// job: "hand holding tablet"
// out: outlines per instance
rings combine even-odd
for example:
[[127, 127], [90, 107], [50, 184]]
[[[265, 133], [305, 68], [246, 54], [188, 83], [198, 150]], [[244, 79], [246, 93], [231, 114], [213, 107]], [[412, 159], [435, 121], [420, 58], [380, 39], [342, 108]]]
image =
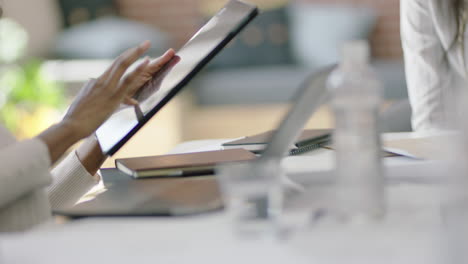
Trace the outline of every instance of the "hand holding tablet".
[[133, 98], [138, 101], [138, 107], [129, 107], [121, 109], [112, 115], [96, 132], [101, 149], [105, 155], [113, 155], [142, 127], [160, 110], [217, 54], [258, 14], [258, 10], [255, 6], [236, 0], [231, 0], [191, 38], [161, 70], [157, 71], [141, 90], [134, 93]]
[[131, 96], [134, 99], [139, 103], [144, 101], [159, 90], [164, 79], [178, 62], [180, 61], [180, 57], [176, 55], [173, 50], [170, 50], [150, 65], [150, 69], [155, 71], [146, 73], [145, 82], [139, 83], [138, 90], [133, 90]]
[[115, 110], [123, 100], [126, 95], [131, 83], [133, 83], [140, 78], [140, 73], [145, 69], [148, 62], [147, 60], [143, 62], [130, 74], [122, 78], [128, 67], [132, 64], [149, 49], [150, 43], [147, 41], [137, 47], [129, 49], [118, 57], [112, 64], [99, 78], [90, 80], [80, 91], [76, 98], [73, 102], [64, 118], [64, 122], [76, 123], [77, 131], [81, 138], [87, 137], [97, 129]]

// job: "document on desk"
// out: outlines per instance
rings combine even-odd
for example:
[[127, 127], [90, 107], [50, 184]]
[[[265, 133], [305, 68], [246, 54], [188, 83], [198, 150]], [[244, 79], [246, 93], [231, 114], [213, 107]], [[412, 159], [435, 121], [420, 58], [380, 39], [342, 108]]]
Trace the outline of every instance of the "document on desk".
[[437, 136], [433, 136], [413, 138], [403, 139], [389, 140], [385, 140], [383, 143], [384, 150], [397, 154], [418, 159], [435, 160], [445, 160], [451, 156], [449, 155], [453, 155], [454, 135], [441, 135]]

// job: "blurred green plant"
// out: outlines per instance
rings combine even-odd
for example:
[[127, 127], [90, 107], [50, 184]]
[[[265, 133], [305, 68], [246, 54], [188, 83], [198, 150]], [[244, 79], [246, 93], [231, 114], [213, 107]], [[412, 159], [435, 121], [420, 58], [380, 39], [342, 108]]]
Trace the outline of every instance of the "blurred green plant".
[[[11, 66], [0, 75], [0, 86], [5, 92], [2, 106], [0, 110], [0, 117], [6, 126], [15, 133], [20, 132], [20, 137], [27, 136], [24, 131], [20, 131], [23, 127], [21, 125], [27, 117], [38, 113], [38, 111], [44, 114], [46, 109], [61, 109], [64, 105], [65, 98], [63, 90], [63, 86], [59, 83], [51, 80], [44, 75], [42, 71], [42, 62], [36, 59], [32, 59], [21, 65]], [[42, 122], [38, 120], [27, 125], [34, 127], [43, 126], [37, 122]], [[43, 122], [47, 122], [46, 117]]]
[[47, 77], [42, 70], [42, 61], [38, 59], [27, 59], [20, 63], [21, 58], [24, 56], [27, 44], [27, 33], [20, 25], [13, 21], [8, 19], [0, 19], [0, 120], [6, 127], [20, 138], [24, 138], [33, 136], [53, 123], [59, 114], [57, 109], [63, 108], [65, 99], [63, 85]]

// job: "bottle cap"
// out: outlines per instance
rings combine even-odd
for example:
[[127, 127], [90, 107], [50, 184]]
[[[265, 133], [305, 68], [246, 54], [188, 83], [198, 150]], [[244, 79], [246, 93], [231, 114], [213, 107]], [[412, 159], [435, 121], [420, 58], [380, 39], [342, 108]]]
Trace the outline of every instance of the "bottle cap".
[[354, 41], [349, 41], [345, 43], [342, 47], [342, 61], [344, 64], [355, 65], [361, 65], [366, 64], [369, 62], [370, 56], [370, 48], [369, 43], [365, 40], [352, 40]]

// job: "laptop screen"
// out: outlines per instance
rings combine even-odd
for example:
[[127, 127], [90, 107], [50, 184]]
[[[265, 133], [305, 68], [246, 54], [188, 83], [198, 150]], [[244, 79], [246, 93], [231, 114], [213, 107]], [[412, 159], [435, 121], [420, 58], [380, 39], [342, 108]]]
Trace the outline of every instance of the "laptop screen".
[[124, 107], [115, 112], [96, 132], [103, 153], [107, 155], [112, 155], [118, 151], [138, 130], [168, 102], [231, 40], [258, 14], [258, 10], [255, 6], [236, 0], [231, 0], [194, 35], [177, 53], [177, 56], [170, 62], [147, 83], [138, 93], [135, 97], [139, 102], [139, 106], [134, 107], [132, 106]]
[[279, 159], [288, 154], [289, 150], [301, 133], [306, 123], [319, 106], [326, 101], [329, 95], [327, 92], [327, 81], [328, 77], [337, 65], [331, 65], [318, 71], [314, 72], [302, 83], [300, 88], [293, 101], [294, 103], [289, 111], [283, 119], [272, 136], [267, 146], [258, 162], [262, 162], [266, 160], [272, 160]]

